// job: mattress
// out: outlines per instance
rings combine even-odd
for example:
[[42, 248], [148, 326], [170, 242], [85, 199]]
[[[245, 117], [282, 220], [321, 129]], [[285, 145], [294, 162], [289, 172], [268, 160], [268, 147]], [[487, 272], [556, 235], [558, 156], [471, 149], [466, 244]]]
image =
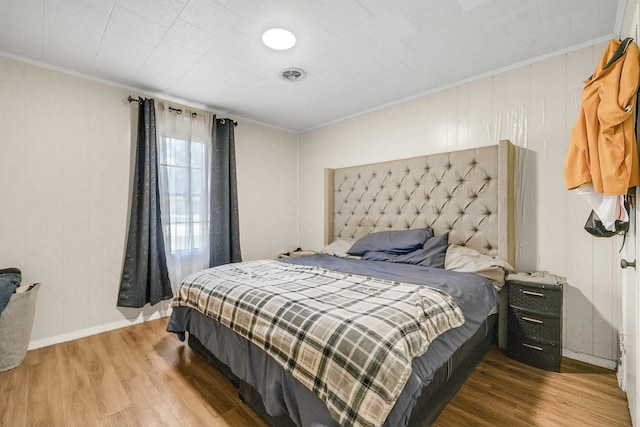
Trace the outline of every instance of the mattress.
[[[492, 330], [493, 320], [487, 323], [487, 317], [498, 301], [497, 293], [489, 281], [473, 274], [448, 272], [444, 270], [417, 266], [395, 265], [371, 261], [351, 260], [321, 255], [293, 258], [288, 262], [319, 266], [332, 270], [370, 276], [409, 283], [425, 284], [425, 277], [429, 277], [429, 285], [450, 295], [460, 307], [465, 317], [465, 323], [460, 327], [446, 332], [433, 341], [425, 353], [413, 361], [411, 375], [384, 425], [389, 426], [403, 426], [409, 424], [413, 410], [423, 408], [416, 403], [432, 399], [436, 396], [439, 383], [446, 383], [456, 365], [463, 365], [467, 358], [464, 350], [477, 354], [478, 343], [485, 347]], [[232, 379], [237, 377], [244, 399], [261, 403], [266, 417], [284, 417], [299, 426], [333, 426], [338, 425], [330, 416], [323, 402], [294, 378], [257, 346], [241, 337], [231, 330], [195, 310], [177, 307], [172, 315], [168, 329], [184, 337], [184, 331], [197, 338], [192, 343], [201, 344], [213, 356], [230, 369]]]

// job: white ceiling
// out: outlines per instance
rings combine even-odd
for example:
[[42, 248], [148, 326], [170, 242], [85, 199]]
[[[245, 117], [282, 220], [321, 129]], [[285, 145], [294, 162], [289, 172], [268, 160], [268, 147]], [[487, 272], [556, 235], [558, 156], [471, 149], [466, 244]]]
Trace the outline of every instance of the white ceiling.
[[[112, 82], [293, 131], [306, 130], [516, 65], [617, 37], [626, 0], [0, 0], [0, 53]], [[261, 34], [272, 27], [287, 28], [297, 36], [297, 43], [290, 51], [274, 51], [261, 44]], [[279, 71], [292, 66], [306, 70], [307, 79], [293, 83], [279, 79]]]

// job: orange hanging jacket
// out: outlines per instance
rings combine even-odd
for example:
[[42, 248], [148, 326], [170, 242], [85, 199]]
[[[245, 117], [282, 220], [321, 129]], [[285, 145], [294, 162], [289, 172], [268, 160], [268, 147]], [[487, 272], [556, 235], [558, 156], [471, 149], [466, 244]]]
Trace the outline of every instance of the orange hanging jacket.
[[630, 37], [623, 41], [613, 40], [609, 43], [593, 75], [585, 81], [580, 112], [571, 134], [571, 140], [564, 167], [565, 181], [568, 189], [574, 189], [584, 184], [593, 183], [595, 191], [609, 195], [623, 195], [627, 193], [628, 188], [640, 184], [640, 176], [634, 124], [634, 111], [635, 97], [640, 77], [640, 59], [637, 46]]

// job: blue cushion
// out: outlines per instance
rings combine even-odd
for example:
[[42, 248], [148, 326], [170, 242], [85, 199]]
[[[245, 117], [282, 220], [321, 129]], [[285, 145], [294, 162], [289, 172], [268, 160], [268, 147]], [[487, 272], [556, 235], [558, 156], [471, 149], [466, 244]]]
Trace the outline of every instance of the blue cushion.
[[448, 232], [441, 235], [429, 238], [424, 244], [422, 248], [416, 250], [405, 254], [395, 254], [379, 251], [373, 251], [364, 253], [361, 259], [368, 260], [412, 264], [437, 268], [444, 268], [445, 258], [448, 245]]
[[419, 265], [443, 269], [444, 267], [445, 259], [448, 246], [448, 240], [449, 234], [448, 232], [441, 235], [433, 237], [427, 240], [422, 249], [414, 252], [414, 259], [420, 259], [420, 261], [416, 263]]
[[433, 236], [433, 230], [429, 228], [421, 229], [399, 230], [393, 230], [374, 233], [365, 236], [356, 241], [352, 247], [346, 253], [353, 255], [360, 256], [367, 252], [384, 252], [394, 254], [404, 254], [415, 251], [423, 246], [427, 239]]
[[9, 268], [5, 269], [0, 269], [0, 314], [2, 312], [9, 302], [10, 299], [16, 288], [20, 285], [21, 279], [21, 273], [19, 269], [15, 268]]

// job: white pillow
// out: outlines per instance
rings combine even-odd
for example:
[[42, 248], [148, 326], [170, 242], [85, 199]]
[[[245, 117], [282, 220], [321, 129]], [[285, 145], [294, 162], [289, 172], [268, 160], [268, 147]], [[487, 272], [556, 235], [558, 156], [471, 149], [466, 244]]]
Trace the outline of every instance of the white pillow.
[[498, 290], [504, 285], [506, 273], [511, 273], [515, 271], [511, 265], [502, 259], [484, 255], [474, 249], [457, 245], [450, 245], [447, 251], [445, 259], [445, 269], [460, 272], [474, 273], [487, 278], [492, 281]]
[[328, 245], [322, 248], [320, 252], [326, 254], [341, 257], [353, 257], [350, 255], [346, 253], [352, 246], [354, 242], [351, 240], [337, 239]]

